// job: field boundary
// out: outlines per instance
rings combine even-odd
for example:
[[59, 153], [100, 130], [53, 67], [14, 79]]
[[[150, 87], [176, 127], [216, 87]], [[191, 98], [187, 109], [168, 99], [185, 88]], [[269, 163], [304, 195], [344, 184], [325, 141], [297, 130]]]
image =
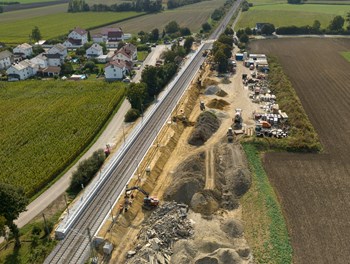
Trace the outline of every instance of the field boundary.
[[249, 143], [243, 143], [242, 146], [248, 161], [249, 168], [252, 174], [252, 186], [249, 191], [245, 194], [241, 200], [243, 211], [243, 220], [245, 224], [245, 235], [253, 253], [256, 263], [283, 263], [287, 264], [292, 263], [292, 257], [293, 251], [288, 233], [286, 221], [276, 194], [270, 183], [262, 164], [260, 154], [254, 145]]

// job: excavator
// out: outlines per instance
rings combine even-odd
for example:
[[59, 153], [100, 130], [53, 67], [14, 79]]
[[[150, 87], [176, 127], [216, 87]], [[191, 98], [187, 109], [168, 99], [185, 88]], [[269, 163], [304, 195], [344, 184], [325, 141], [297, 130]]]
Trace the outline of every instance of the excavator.
[[135, 190], [137, 190], [143, 193], [145, 196], [142, 207], [147, 210], [151, 210], [159, 206], [159, 200], [155, 197], [149, 197], [149, 193], [145, 191], [140, 187], [139, 186], [135, 186], [128, 188], [128, 186], [126, 186], [125, 193], [125, 197], [129, 197], [130, 196], [129, 192]]

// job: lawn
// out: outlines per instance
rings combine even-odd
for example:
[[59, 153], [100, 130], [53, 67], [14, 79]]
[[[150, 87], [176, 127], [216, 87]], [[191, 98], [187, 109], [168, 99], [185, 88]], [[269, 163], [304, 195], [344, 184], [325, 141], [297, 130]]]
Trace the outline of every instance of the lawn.
[[350, 51], [348, 52], [340, 52], [340, 53], [346, 60], [350, 62]]
[[[48, 39], [63, 35], [68, 34], [70, 30], [77, 26], [84, 28], [89, 28], [103, 25], [107, 23], [111, 23], [124, 20], [133, 17], [143, 14], [144, 13], [130, 12], [107, 12], [99, 13], [95, 12], [75, 13], [68, 13], [64, 12], [47, 15], [43, 12], [43, 15], [39, 15], [35, 17], [20, 19], [22, 11], [18, 11], [14, 12], [10, 12], [5, 15], [11, 15], [17, 19], [12, 21], [9, 17], [5, 17], [6, 21], [1, 22], [2, 15], [0, 13], [0, 31], [1, 41], [7, 43], [19, 43], [28, 41], [28, 36], [34, 27], [38, 26], [42, 35], [43, 39]], [[48, 10], [53, 11], [49, 8], [43, 8], [43, 11]], [[32, 9], [36, 12], [39, 10]]]
[[348, 11], [350, 11], [350, 5], [328, 5], [310, 4], [298, 5], [280, 4], [276, 4], [255, 6], [251, 8], [247, 12], [243, 12], [236, 26], [236, 29], [250, 27], [254, 27], [257, 22], [268, 22], [273, 24], [277, 27], [281, 26], [296, 25], [294, 26], [312, 25], [317, 18], [321, 23], [321, 28], [326, 28], [333, 17], [337, 15], [345, 16]]
[[33, 80], [21, 82], [1, 84], [0, 95], [0, 118], [1, 122], [0, 135], [0, 162], [1, 166], [0, 173], [0, 181], [23, 187], [29, 198], [39, 191], [62, 172], [89, 144], [101, 129], [115, 108], [123, 98], [124, 90], [121, 84], [107, 84], [103, 82], [89, 81], [74, 82], [68, 81], [38, 81]]
[[144, 61], [148, 55], [148, 52], [146, 51], [138, 51], [137, 53], [137, 57], [138, 61]]

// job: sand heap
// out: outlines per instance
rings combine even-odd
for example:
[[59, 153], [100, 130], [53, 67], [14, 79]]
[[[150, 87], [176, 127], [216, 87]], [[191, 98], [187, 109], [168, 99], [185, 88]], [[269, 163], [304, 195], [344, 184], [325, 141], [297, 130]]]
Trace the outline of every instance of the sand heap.
[[200, 114], [198, 118], [196, 123], [195, 128], [188, 141], [189, 144], [197, 146], [203, 145], [218, 129], [220, 125], [220, 120], [216, 117], [217, 116], [209, 111], [205, 111]]
[[222, 99], [217, 99], [215, 98], [211, 100], [207, 105], [207, 107], [211, 108], [220, 109], [218, 110], [223, 110], [225, 106], [229, 105], [230, 104], [226, 101]]

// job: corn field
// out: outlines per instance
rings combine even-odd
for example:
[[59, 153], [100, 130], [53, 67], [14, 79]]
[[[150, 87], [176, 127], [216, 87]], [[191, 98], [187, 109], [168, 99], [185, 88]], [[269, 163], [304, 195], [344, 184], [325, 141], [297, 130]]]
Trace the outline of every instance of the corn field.
[[30, 197], [37, 193], [60, 174], [81, 152], [93, 139], [105, 123], [115, 108], [124, 96], [124, 89], [122, 84], [107, 84], [102, 82], [90, 81], [73, 82], [67, 81], [38, 81], [34, 80], [14, 83], [0, 83], [0, 181], [23, 187], [26, 193]]

